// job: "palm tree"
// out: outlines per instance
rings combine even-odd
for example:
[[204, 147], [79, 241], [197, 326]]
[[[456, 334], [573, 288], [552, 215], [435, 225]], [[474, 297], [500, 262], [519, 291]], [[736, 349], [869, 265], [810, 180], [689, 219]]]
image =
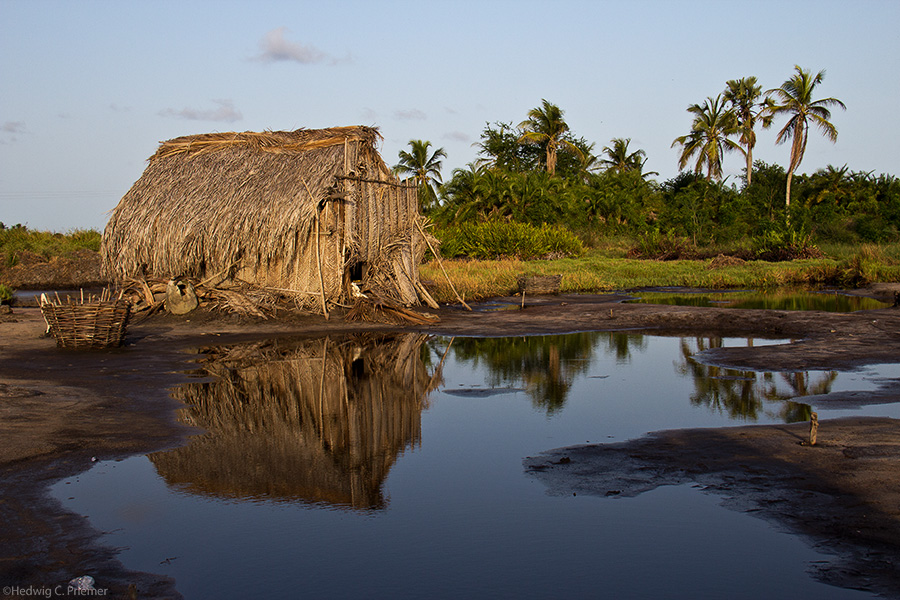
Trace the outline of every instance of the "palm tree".
[[447, 158], [444, 148], [438, 148], [429, 156], [430, 141], [409, 140], [410, 152], [403, 150], [399, 151], [400, 162], [392, 168], [396, 175], [405, 175], [414, 177], [419, 188], [419, 199], [423, 209], [433, 208], [437, 201], [437, 194], [434, 186], [435, 182], [442, 183], [441, 173], [442, 163], [441, 158]]
[[722, 161], [725, 153], [734, 150], [740, 151], [740, 145], [729, 137], [738, 133], [737, 121], [733, 112], [727, 109], [721, 94], [714, 98], [708, 97], [703, 106], [696, 104], [690, 105], [687, 109], [694, 117], [690, 133], [673, 140], [672, 147], [679, 144], [683, 147], [678, 166], [683, 170], [693, 156], [697, 156], [694, 173], [701, 174], [705, 166], [707, 180], [722, 180]]
[[828, 107], [837, 106], [846, 109], [844, 103], [836, 98], [812, 99], [815, 88], [824, 78], [824, 69], [814, 76], [795, 64], [795, 74], [779, 87], [766, 92], [766, 96], [774, 94], [777, 99], [769, 111], [773, 117], [783, 114], [789, 115], [789, 119], [776, 138], [776, 143], [781, 144], [791, 138], [792, 142], [789, 166], [787, 172], [786, 197], [786, 207], [790, 207], [790, 194], [793, 174], [801, 162], [807, 145], [809, 128], [812, 123], [831, 141], [836, 142], [838, 131], [830, 121], [831, 113]]
[[757, 79], [754, 75], [737, 80], [730, 80], [726, 82], [726, 88], [722, 95], [735, 115], [738, 131], [740, 135], [740, 143], [744, 148], [743, 152], [746, 160], [746, 172], [747, 186], [751, 183], [753, 160], [753, 150], [756, 144], [756, 136], [755, 129], [758, 122], [765, 129], [771, 126], [773, 118], [771, 114], [771, 108], [775, 105], [768, 96], [761, 100], [761, 86], [757, 85]]
[[632, 138], [613, 138], [611, 141], [611, 146], [605, 146], [602, 151], [606, 158], [600, 159], [599, 163], [609, 170], [620, 172], [631, 172], [635, 171], [643, 176], [658, 173], [654, 172], [643, 173], [642, 171], [647, 159], [645, 151], [641, 149], [629, 152], [629, 145]]
[[587, 148], [579, 154], [579, 171], [584, 178], [597, 171], [602, 167], [602, 161], [595, 155], [593, 153], [594, 144], [592, 143], [587, 146]]
[[573, 144], [562, 137], [569, 131], [569, 127], [563, 118], [563, 111], [557, 106], [543, 99], [542, 106], [532, 109], [528, 113], [528, 118], [517, 126], [524, 132], [519, 139], [520, 143], [531, 142], [543, 147], [546, 153], [546, 170], [550, 175], [554, 175], [556, 170], [557, 154], [560, 148], [565, 147], [580, 155], [581, 151]]

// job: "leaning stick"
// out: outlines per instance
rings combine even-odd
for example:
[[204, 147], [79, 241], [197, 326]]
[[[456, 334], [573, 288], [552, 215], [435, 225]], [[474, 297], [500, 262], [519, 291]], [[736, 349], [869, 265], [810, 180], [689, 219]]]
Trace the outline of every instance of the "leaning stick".
[[434, 255], [443, 273], [456, 297], [463, 306], [465, 308], [470, 311], [473, 309], [466, 303], [456, 290], [443, 265], [439, 254], [433, 247], [420, 223], [416, 219], [416, 224], [426, 243]]
[[417, 279], [415, 280], [414, 285], [430, 308], [434, 309], [438, 309], [440, 308], [436, 301], [432, 297], [423, 284]]

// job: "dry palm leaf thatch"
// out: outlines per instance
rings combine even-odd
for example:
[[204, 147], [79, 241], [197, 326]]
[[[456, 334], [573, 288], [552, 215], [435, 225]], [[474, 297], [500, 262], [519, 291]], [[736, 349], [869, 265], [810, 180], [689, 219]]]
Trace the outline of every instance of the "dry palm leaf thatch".
[[387, 299], [372, 297], [360, 297], [355, 300], [353, 305], [345, 316], [345, 320], [394, 324], [430, 325], [441, 321], [438, 316], [408, 309]]
[[416, 186], [399, 182], [379, 156], [375, 145], [381, 137], [375, 128], [357, 126], [310, 130], [202, 134], [177, 138], [162, 143], [142, 175], [114, 209], [104, 232], [101, 254], [106, 274], [114, 279], [139, 278], [152, 279], [191, 278], [202, 281], [242, 280], [253, 286], [293, 293], [298, 307], [327, 314], [327, 304], [348, 304], [350, 299], [349, 273], [381, 262], [398, 260], [384, 257], [389, 252], [402, 256], [401, 274], [383, 282], [392, 288], [382, 291], [408, 306], [419, 302], [418, 266], [426, 246], [417, 224], [420, 218]]
[[[188, 278], [182, 278], [177, 281], [190, 284], [200, 303], [205, 309], [244, 316], [264, 319], [271, 318], [280, 309], [289, 310], [294, 307], [294, 303], [286, 298], [276, 290], [268, 290], [232, 281], [225, 285], [209, 286], [199, 280]], [[146, 311], [146, 317], [166, 308], [166, 290], [172, 280], [131, 278], [123, 283], [119, 294], [122, 299], [130, 304], [133, 313], [142, 313]]]
[[229, 146], [245, 146], [257, 150], [277, 154], [302, 153], [312, 150], [343, 144], [348, 139], [359, 140], [373, 146], [379, 137], [377, 129], [362, 127], [336, 127], [316, 130], [300, 129], [290, 132], [278, 131], [213, 133], [180, 137], [163, 143], [150, 160], [167, 157], [176, 154], [188, 154], [195, 155], [222, 149]]

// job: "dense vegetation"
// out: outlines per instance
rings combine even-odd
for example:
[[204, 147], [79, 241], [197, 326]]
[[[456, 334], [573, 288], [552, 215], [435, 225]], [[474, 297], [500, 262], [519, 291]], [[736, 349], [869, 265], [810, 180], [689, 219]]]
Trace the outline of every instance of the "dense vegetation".
[[0, 267], [8, 267], [13, 266], [19, 262], [23, 252], [35, 254], [45, 259], [55, 256], [65, 256], [82, 249], [99, 251], [102, 235], [97, 231], [92, 229], [86, 230], [77, 229], [66, 233], [59, 233], [31, 230], [20, 224], [13, 226], [7, 226], [0, 221]]
[[[422, 186], [423, 206], [453, 256], [465, 255], [465, 247], [457, 242], [459, 223], [492, 223], [493, 239], [506, 241], [514, 235], [500, 235], [503, 226], [561, 227], [576, 233], [588, 248], [602, 245], [605, 238], [627, 236], [633, 241], [630, 256], [652, 258], [704, 258], [726, 253], [744, 259], [787, 260], [821, 256], [820, 246], [832, 244], [886, 243], [897, 239], [900, 228], [900, 181], [894, 176], [830, 166], [808, 175], [795, 173], [801, 163], [810, 131], [818, 131], [831, 141], [838, 139], [829, 108], [845, 108], [837, 98], [813, 99], [824, 77], [798, 68], [782, 86], [763, 93], [754, 76], [727, 82], [723, 92], [687, 109], [693, 120], [690, 131], [672, 142], [681, 149], [679, 175], [658, 183], [644, 168], [647, 154], [641, 149], [631, 149], [629, 138], [616, 138], [595, 155], [595, 144], [571, 132], [561, 109], [545, 100], [517, 125], [508, 122], [486, 123], [479, 145], [479, 160], [453, 172], [451, 179], [441, 183], [440, 168], [443, 149], [428, 153], [429, 142], [411, 141], [412, 153], [402, 153], [398, 171], [414, 175]], [[776, 141], [792, 146], [788, 168], [752, 159], [757, 130], [785, 118]], [[479, 240], [469, 257], [503, 256], [526, 258], [534, 254], [504, 247], [489, 248]], [[739, 155], [746, 165], [739, 181], [722, 180], [722, 162], [728, 153]]]

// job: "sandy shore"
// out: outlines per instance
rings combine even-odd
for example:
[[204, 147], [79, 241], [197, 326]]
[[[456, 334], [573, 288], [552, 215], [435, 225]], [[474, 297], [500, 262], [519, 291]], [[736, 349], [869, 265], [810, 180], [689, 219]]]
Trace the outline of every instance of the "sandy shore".
[[[61, 351], [43, 334], [44, 323], [37, 308], [21, 308], [0, 319], [0, 523], [0, 581], [3, 585], [47, 587], [90, 572], [113, 597], [180, 598], [174, 582], [160, 575], [129, 572], [116, 559], [114, 550], [97, 545], [98, 533], [45, 495], [49, 484], [89, 469], [93, 457], [104, 460], [179, 446], [190, 432], [173, 420], [176, 404], [167, 391], [184, 380], [192, 347], [276, 335], [317, 335], [360, 330], [361, 326], [339, 318], [299, 317], [288, 320], [252, 322], [197, 313], [181, 318], [163, 316], [132, 323], [124, 349], [95, 353]], [[900, 598], [900, 422], [889, 419], [847, 419], [822, 422], [817, 447], [801, 446], [806, 424], [666, 432], [624, 444], [566, 448], [526, 460], [526, 471], [546, 483], [550, 492], [629, 496], [660, 485], [690, 481], [729, 498], [729, 506], [771, 519], [835, 553], [834, 562], [818, 566], [816, 576], [837, 585], [871, 590]], [[719, 349], [705, 359], [720, 365], [764, 370], [835, 369], [900, 360], [900, 310], [890, 309], [844, 314], [624, 305], [615, 296], [561, 296], [531, 299], [526, 309], [471, 313], [450, 307], [439, 310], [440, 323], [414, 329], [453, 335], [512, 335], [600, 330], [631, 330], [670, 335], [749, 335], [797, 340], [790, 345]], [[851, 404], [898, 400], [896, 387], [840, 399]], [[364, 329], [399, 329], [388, 325], [364, 325]], [[635, 472], [652, 475], [636, 483]]]

